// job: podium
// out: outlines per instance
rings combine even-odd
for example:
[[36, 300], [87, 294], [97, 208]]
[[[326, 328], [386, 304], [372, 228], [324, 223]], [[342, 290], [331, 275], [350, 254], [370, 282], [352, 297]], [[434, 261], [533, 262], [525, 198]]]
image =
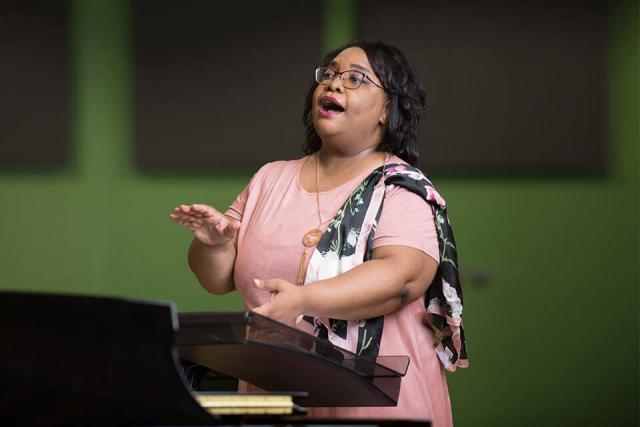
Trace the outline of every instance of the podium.
[[271, 417], [233, 417], [213, 415], [198, 404], [197, 395], [208, 390], [195, 391], [185, 374], [184, 364], [245, 380], [269, 392], [291, 393], [296, 404], [304, 407], [321, 406], [392, 406], [396, 404], [403, 376], [406, 372], [409, 361], [407, 356], [381, 357], [374, 362], [338, 348], [326, 341], [251, 312], [229, 313], [176, 313], [173, 303], [70, 295], [9, 292], [0, 292], [0, 321], [4, 328], [0, 357], [0, 422], [27, 425], [215, 425], [255, 424], [268, 425], [358, 424], [379, 425], [428, 425], [428, 422], [369, 420], [314, 420], [299, 416]]

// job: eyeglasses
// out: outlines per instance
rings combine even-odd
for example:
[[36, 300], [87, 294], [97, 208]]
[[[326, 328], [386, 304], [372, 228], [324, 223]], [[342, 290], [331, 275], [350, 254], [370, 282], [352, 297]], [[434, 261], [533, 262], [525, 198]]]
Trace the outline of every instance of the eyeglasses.
[[340, 72], [328, 67], [318, 67], [315, 71], [315, 79], [318, 84], [328, 84], [332, 82], [337, 74], [338, 75], [344, 88], [351, 89], [358, 89], [367, 78], [373, 85], [374, 85], [384, 90], [384, 88], [375, 82], [368, 76], [362, 72], [354, 70], [348, 70]]

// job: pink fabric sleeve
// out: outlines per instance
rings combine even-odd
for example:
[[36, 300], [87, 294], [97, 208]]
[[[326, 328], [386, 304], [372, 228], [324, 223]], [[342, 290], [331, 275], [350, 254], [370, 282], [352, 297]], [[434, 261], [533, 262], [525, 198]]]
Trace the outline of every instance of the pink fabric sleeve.
[[433, 212], [430, 205], [420, 196], [404, 188], [396, 187], [388, 192], [385, 198], [383, 208], [374, 239], [373, 248], [391, 245], [409, 246], [421, 250], [439, 263], [439, 250]]
[[249, 191], [250, 184], [248, 184], [239, 195], [238, 195], [234, 201], [225, 212], [225, 215], [229, 216], [241, 222]]
[[263, 166], [254, 174], [249, 182], [243, 190], [225, 212], [224, 214], [229, 216], [241, 222], [243, 217], [244, 210], [250, 193], [254, 190], [256, 186], [260, 185], [263, 178], [264, 172], [268, 164]]

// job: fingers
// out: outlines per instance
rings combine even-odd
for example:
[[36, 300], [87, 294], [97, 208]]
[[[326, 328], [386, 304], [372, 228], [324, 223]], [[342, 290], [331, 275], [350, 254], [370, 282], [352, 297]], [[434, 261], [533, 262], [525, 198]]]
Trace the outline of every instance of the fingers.
[[169, 219], [182, 224], [186, 225], [190, 222], [201, 220], [200, 226], [206, 223], [213, 225], [224, 222], [224, 223], [228, 222], [225, 216], [210, 206], [202, 204], [195, 204], [189, 205], [181, 204], [169, 215]]
[[169, 216], [170, 219], [178, 223], [183, 223], [191, 217], [190, 212], [190, 207], [186, 205], [179, 205], [178, 207], [174, 208], [174, 211]]
[[253, 281], [254, 285], [259, 288], [265, 290], [275, 293], [281, 292], [286, 282], [280, 279], [268, 279], [264, 280], [256, 278]]
[[267, 316], [268, 318], [268, 311], [269, 313], [268, 307], [269, 303], [266, 303], [261, 306], [254, 309], [252, 311], [263, 316]]
[[202, 217], [216, 217], [216, 219], [225, 218], [222, 214], [212, 207], [207, 205], [201, 204], [194, 204], [190, 206], [190, 208], [194, 215]]
[[191, 211], [191, 207], [190, 205], [186, 205], [182, 204], [180, 205], [174, 209], [174, 213], [175, 212], [179, 214], [189, 214]]
[[[192, 216], [193, 215], [186, 214], [181, 211], [179, 211], [169, 215], [169, 219], [177, 223], [185, 225], [189, 225], [194, 223], [197, 222], [203, 222], [200, 218]], [[178, 208], [175, 209], [178, 210]]]
[[188, 216], [178, 213], [174, 213], [169, 215], [169, 219], [175, 222], [180, 224], [184, 224], [191, 221], [191, 220]]
[[253, 309], [252, 311], [257, 314], [262, 316], [267, 317], [282, 323], [295, 327], [296, 323], [300, 321], [303, 316], [301, 315], [293, 317], [280, 309], [278, 309], [274, 299], [273, 300]]
[[187, 205], [181, 204], [169, 215], [169, 219], [184, 226], [194, 233], [195, 238], [207, 245], [212, 246], [226, 243], [234, 239], [240, 227], [241, 223], [233, 218], [228, 218], [210, 206], [202, 204], [197, 204]]
[[196, 204], [188, 205], [182, 204], [175, 208], [174, 209], [174, 215], [188, 215], [194, 217], [216, 217], [220, 218], [224, 217], [222, 214], [212, 207], [208, 205], [202, 204]]

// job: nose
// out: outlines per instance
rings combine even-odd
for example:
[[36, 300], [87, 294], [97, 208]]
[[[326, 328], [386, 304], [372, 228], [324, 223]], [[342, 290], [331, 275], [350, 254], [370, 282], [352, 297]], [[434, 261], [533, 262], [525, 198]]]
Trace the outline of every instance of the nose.
[[344, 88], [342, 84], [341, 76], [343, 75], [340, 74], [335, 74], [333, 79], [326, 85], [328, 90], [340, 92], [344, 90]]

